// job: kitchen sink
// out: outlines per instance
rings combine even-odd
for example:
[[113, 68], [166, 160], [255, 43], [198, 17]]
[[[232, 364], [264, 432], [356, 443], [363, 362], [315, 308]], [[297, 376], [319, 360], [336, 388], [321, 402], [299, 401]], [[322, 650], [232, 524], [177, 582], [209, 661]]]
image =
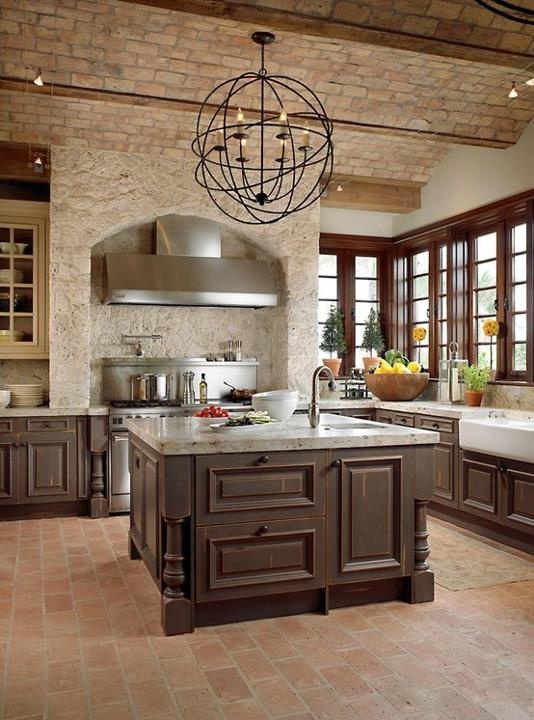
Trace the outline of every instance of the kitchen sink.
[[460, 447], [463, 449], [526, 462], [534, 463], [534, 420], [518, 420], [501, 417], [489, 417], [491, 418], [468, 419], [461, 419], [459, 423], [459, 433]]

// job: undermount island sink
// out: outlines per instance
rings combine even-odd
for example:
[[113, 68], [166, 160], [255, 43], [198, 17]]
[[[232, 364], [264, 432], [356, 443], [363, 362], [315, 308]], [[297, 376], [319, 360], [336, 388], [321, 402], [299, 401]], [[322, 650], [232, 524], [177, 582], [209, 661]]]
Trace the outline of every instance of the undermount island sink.
[[460, 447], [463, 449], [526, 462], [534, 463], [534, 420], [518, 420], [501, 417], [489, 417], [491, 418], [461, 419], [459, 423], [459, 431]]
[[353, 430], [358, 429], [381, 430], [381, 424], [365, 420], [360, 420], [348, 418], [337, 419], [330, 421], [325, 418], [324, 423], [321, 423], [320, 427], [324, 430], [334, 429], [339, 430]]

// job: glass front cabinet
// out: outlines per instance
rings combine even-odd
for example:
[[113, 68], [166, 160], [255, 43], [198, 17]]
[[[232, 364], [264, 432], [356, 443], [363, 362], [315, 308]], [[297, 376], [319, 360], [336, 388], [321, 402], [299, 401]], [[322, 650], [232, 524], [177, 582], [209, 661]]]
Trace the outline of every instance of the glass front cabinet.
[[0, 359], [22, 359], [27, 358], [42, 359], [48, 357], [48, 297], [47, 284], [48, 254], [48, 203], [0, 200]]

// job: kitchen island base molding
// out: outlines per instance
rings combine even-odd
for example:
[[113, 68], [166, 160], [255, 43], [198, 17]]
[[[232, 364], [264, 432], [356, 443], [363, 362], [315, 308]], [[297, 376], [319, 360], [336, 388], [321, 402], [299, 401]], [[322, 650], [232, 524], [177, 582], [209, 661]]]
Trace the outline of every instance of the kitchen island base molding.
[[194, 627], [312, 612], [328, 613], [331, 608], [392, 600], [414, 603], [433, 601], [434, 578], [427, 565], [429, 551], [425, 505], [432, 492], [432, 444], [283, 451], [232, 452], [192, 455], [162, 454], [130, 432], [129, 462], [132, 481], [130, 544], [130, 558], [142, 558], [161, 594], [161, 624], [166, 635], [193, 632]]

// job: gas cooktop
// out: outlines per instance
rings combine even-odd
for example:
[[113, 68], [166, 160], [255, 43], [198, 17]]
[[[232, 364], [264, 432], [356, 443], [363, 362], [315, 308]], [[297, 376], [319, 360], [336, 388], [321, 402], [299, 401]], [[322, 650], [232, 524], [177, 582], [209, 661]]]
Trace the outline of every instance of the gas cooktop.
[[157, 401], [135, 400], [121, 400], [119, 401], [111, 401], [110, 403], [111, 407], [116, 408], [136, 409], [143, 408], [174, 407], [180, 407], [180, 403], [176, 401]]

